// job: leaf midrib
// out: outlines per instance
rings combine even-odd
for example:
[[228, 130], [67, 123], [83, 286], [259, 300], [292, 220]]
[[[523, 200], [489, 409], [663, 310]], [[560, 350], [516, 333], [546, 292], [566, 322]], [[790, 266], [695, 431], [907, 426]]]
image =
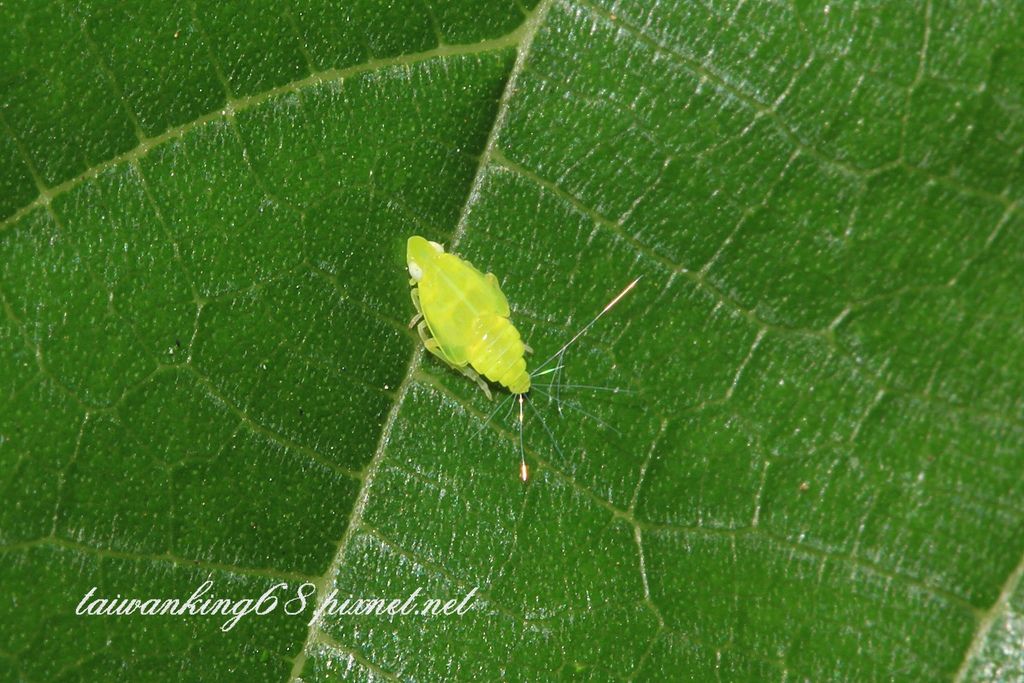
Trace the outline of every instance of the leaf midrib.
[[966, 650], [961, 664], [953, 678], [954, 683], [959, 683], [967, 678], [977, 657], [984, 651], [989, 634], [997, 622], [1010, 608], [1011, 599], [1015, 593], [1024, 583], [1024, 555], [1017, 566], [1011, 571], [1003, 585], [1000, 594], [992, 606], [980, 616], [976, 630]]
[[[476, 171], [458, 220], [449, 240], [449, 249], [456, 249], [468, 229], [468, 212], [478, 196], [485, 170], [489, 165], [497, 143], [497, 137], [506, 120], [509, 102], [515, 90], [515, 85], [525, 63], [532, 42], [554, 0], [542, 0], [516, 30], [496, 40], [497, 46], [491, 49], [516, 46], [517, 57], [508, 75], [486, 143], [480, 155]], [[323, 575], [315, 582], [317, 599], [316, 614], [329, 592], [329, 585], [341, 566], [349, 544], [359, 529], [363, 513], [369, 500], [370, 489], [390, 444], [390, 436], [411, 387], [416, 381], [416, 372], [423, 358], [424, 346], [416, 345], [404, 376], [396, 391], [396, 398], [386, 418], [373, 456], [365, 469], [365, 475], [350, 516], [348, 525], [338, 544], [334, 558]], [[301, 674], [307, 659], [307, 648], [319, 638], [319, 622], [310, 622], [306, 637], [293, 662], [289, 683], [296, 681]]]

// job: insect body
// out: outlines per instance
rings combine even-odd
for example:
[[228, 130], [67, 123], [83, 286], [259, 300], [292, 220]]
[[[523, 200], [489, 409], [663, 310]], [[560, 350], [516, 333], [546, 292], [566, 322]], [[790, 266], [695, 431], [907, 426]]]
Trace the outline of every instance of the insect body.
[[407, 242], [407, 263], [412, 285], [411, 296], [418, 313], [411, 324], [418, 324], [418, 330], [427, 350], [455, 369], [475, 380], [490, 398], [490, 389], [482, 377], [505, 387], [513, 394], [523, 395], [530, 390], [531, 379], [526, 369], [524, 354], [528, 349], [510, 319], [510, 307], [493, 273], [482, 273], [465, 260], [453, 254], [446, 253], [441, 245], [413, 235]]
[[[562, 387], [612, 391], [618, 393], [617, 388], [561, 384], [559, 380], [565, 352], [583, 336], [602, 317], [635, 287], [640, 278], [633, 280], [567, 342], [528, 374], [523, 353], [532, 351], [523, 341], [509, 318], [510, 307], [493, 273], [482, 273], [460, 257], [445, 252], [441, 245], [413, 235], [407, 242], [407, 265], [411, 279], [411, 296], [417, 312], [409, 326], [416, 325], [426, 349], [450, 366], [476, 381], [490, 399], [491, 393], [486, 378], [507, 388], [511, 394], [505, 401], [515, 398], [519, 403], [518, 426], [520, 461], [520, 478], [524, 483], [529, 479], [523, 440], [525, 396], [531, 390], [532, 378], [553, 374], [555, 384], [546, 385], [555, 395], [545, 392], [543, 383], [535, 385], [538, 392], [562, 406], [558, 394]], [[552, 433], [537, 413], [557, 450]], [[485, 426], [501, 406], [484, 421]]]

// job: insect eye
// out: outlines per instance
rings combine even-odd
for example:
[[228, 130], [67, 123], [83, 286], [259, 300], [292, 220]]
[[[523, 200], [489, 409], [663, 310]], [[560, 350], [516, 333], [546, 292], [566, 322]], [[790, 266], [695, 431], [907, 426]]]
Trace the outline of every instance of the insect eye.
[[444, 253], [444, 249], [442, 245], [436, 242], [432, 241], [428, 242], [436, 251], [440, 253]]
[[411, 278], [417, 281], [421, 280], [423, 276], [423, 270], [418, 264], [413, 261], [408, 261], [408, 270]]

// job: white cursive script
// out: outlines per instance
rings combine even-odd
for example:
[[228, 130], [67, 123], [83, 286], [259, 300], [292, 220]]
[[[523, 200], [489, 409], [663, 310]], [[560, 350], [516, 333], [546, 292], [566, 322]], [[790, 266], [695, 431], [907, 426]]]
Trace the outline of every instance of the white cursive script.
[[[233, 598], [217, 597], [211, 594], [214, 584], [212, 580], [205, 580], [187, 599], [122, 597], [119, 593], [114, 597], [95, 597], [99, 587], [90, 588], [79, 602], [75, 610], [76, 615], [91, 616], [167, 615], [172, 616], [227, 616], [220, 629], [229, 632], [244, 617], [250, 615], [264, 616], [274, 611], [280, 606], [289, 617], [301, 614], [311, 605], [315, 605], [309, 623], [317, 622], [325, 616], [440, 616], [463, 615], [468, 612], [478, 589], [473, 587], [464, 597], [445, 600], [435, 598], [419, 599], [423, 588], [418, 588], [404, 598], [359, 598], [351, 596], [340, 599], [337, 589], [333, 589], [322, 601], [315, 602], [316, 586], [309, 582], [300, 584], [293, 592], [289, 592], [289, 584], [283, 582], [272, 585], [257, 597]], [[282, 603], [281, 598], [291, 596]]]

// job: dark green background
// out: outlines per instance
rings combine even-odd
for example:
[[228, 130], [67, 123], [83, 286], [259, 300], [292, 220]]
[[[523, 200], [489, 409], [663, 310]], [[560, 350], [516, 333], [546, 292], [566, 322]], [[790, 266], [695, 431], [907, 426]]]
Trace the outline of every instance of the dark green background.
[[[492, 2], [52, 3], [21, 0], [0, 7], [0, 678], [7, 680], [472, 680], [1018, 680], [1024, 676], [1024, 165], [1024, 15], [1011, 0], [971, 10], [957, 3]], [[480, 429], [492, 406], [469, 382], [424, 355], [411, 331], [403, 240], [415, 232], [443, 242], [501, 279], [523, 336], [546, 358], [634, 276], [644, 280], [567, 358], [570, 381], [632, 388], [631, 395], [567, 390], [564, 416], [535, 394], [526, 423], [530, 484], [519, 484], [515, 424], [502, 414]], [[227, 634], [213, 618], [75, 616], [82, 594], [185, 597], [209, 576], [221, 596], [252, 597], [279, 580], [360, 596], [459, 595], [478, 586], [477, 608], [464, 618], [331, 618], [307, 630], [304, 617], [249, 617]]]

